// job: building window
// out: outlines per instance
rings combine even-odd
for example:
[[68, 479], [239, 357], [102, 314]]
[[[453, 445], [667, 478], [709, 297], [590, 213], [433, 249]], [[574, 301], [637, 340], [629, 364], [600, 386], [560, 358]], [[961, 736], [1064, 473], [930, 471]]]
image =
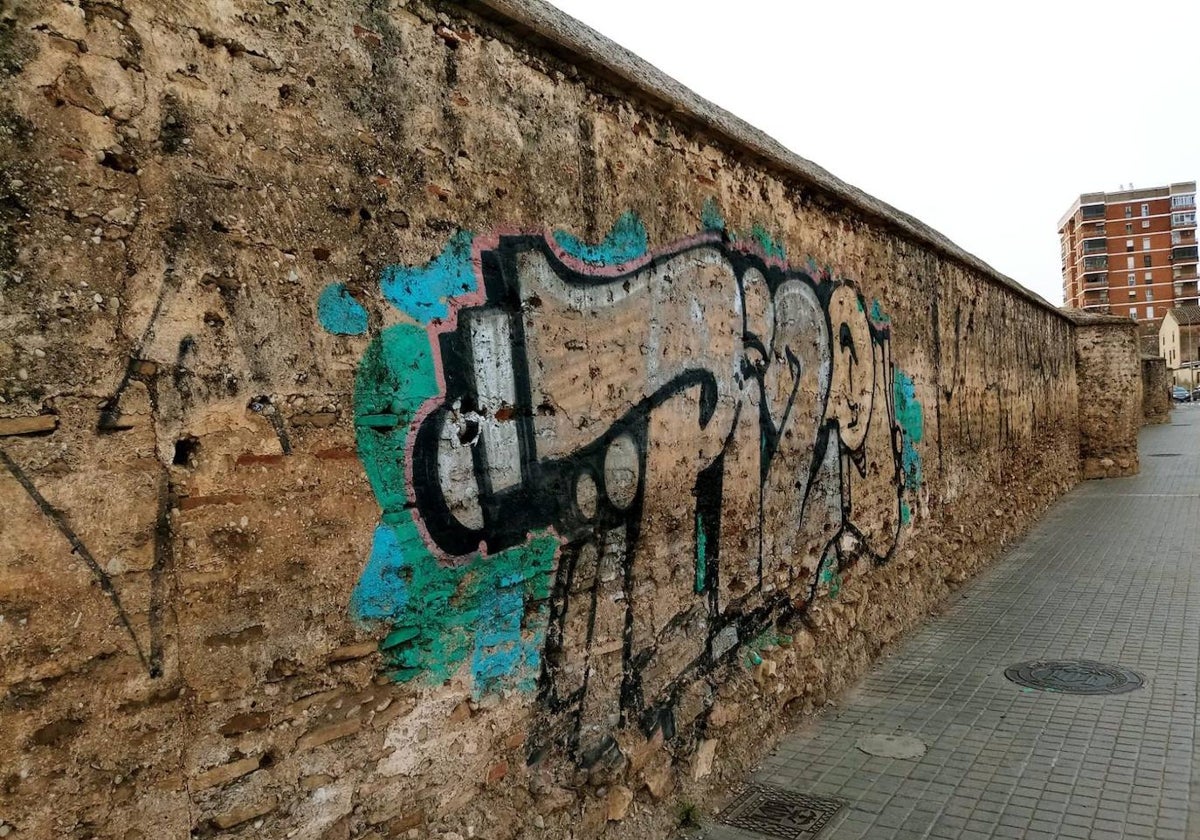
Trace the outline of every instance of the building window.
[[1143, 237], [1142, 242], [1142, 250], [1146, 251], [1150, 250], [1151, 246], [1151, 241], [1149, 237]]
[[1130, 287], [1136, 284], [1136, 274], [1131, 272], [1127, 276], [1127, 283]]
[[1133, 227], [1132, 223], [1126, 223], [1125, 226], [1125, 231], [1128, 235], [1128, 233], [1132, 233], [1133, 229]]
[[1149, 204], [1141, 204], [1141, 217], [1145, 217], [1149, 216]]
[[1145, 255], [1143, 258], [1143, 263], [1145, 267], [1152, 267], [1152, 255]]
[[1141, 225], [1143, 229], [1146, 229], [1150, 227], [1150, 221], [1147, 219], [1142, 221]]
[[1134, 268], [1134, 257], [1130, 256], [1131, 257], [1127, 257], [1127, 268], [1131, 269]]
[[1171, 197], [1171, 204], [1172, 208], [1191, 207], [1195, 205], [1195, 194], [1188, 194], [1186, 195], [1176, 195]]
[[1145, 317], [1148, 319], [1152, 319], [1155, 317], [1154, 312], [1154, 306], [1147, 306], [1145, 309]]
[[1146, 301], [1154, 301], [1153, 293], [1152, 289], [1148, 287], [1146, 290], [1146, 294], [1145, 297]]
[[1153, 278], [1153, 272], [1147, 271], [1144, 276], [1146, 282], [1151, 282]]
[[1127, 252], [1132, 252], [1134, 249], [1134, 241], [1131, 239], [1127, 239], [1125, 245]]
[[1131, 288], [1128, 290], [1128, 294], [1130, 298], [1135, 298], [1137, 293], [1137, 291], [1135, 288]]

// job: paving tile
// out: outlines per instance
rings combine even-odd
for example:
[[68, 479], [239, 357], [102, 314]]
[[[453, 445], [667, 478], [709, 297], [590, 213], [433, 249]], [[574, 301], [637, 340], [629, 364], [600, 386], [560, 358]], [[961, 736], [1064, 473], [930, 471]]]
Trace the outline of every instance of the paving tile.
[[[1163, 840], [1200, 839], [1200, 816], [1190, 806], [1200, 802], [1200, 755], [1196, 748], [1200, 670], [1200, 457], [1200, 404], [1176, 408], [1171, 424], [1142, 429], [1140, 476], [1082, 483], [1058, 503], [1029, 534], [949, 601], [946, 609], [891, 650], [842, 701], [785, 738], [752, 780], [845, 799], [851, 805], [821, 834], [821, 840], [912, 837], [970, 839], [1058, 837], [1076, 840], [1130, 837]], [[1022, 688], [1003, 678], [1004, 668], [1022, 661], [1055, 658], [1093, 659], [1132, 668], [1147, 678], [1142, 689], [1113, 696], [1075, 696]], [[927, 754], [918, 761], [885, 760], [865, 755], [854, 746], [864, 734], [899, 731], [914, 733], [928, 744]], [[705, 836], [711, 840], [741, 840], [751, 836], [713, 824]], [[1174, 458], [1144, 457], [1155, 451], [1182, 453]]]

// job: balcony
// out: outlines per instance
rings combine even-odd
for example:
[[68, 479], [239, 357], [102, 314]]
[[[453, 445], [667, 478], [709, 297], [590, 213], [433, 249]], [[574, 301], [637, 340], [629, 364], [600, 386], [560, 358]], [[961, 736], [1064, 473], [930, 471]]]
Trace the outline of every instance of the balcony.
[[1107, 247], [1107, 243], [1105, 239], [1101, 238], [1096, 238], [1092, 239], [1086, 239], [1083, 243], [1083, 252], [1085, 255], [1092, 254], [1102, 254], [1106, 253]]
[[1175, 195], [1171, 197], [1171, 207], [1172, 211], [1188, 209], [1196, 207], [1196, 197], [1194, 193], [1187, 195]]
[[1084, 221], [1103, 219], [1105, 215], [1106, 208], [1104, 204], [1093, 204], [1081, 207], [1081, 214]]
[[1173, 212], [1171, 218], [1171, 223], [1172, 227], [1196, 227], [1196, 211], [1190, 211], [1188, 212]]
[[1107, 271], [1108, 267], [1107, 256], [1091, 256], [1084, 258], [1083, 265], [1084, 272]]
[[1196, 262], [1198, 259], [1198, 246], [1172, 247], [1171, 258], [1172, 263], [1185, 263]]
[[1090, 284], [1107, 283], [1108, 279], [1108, 274], [1100, 272], [1102, 273], [1096, 273], [1086, 274], [1084, 277], [1084, 282]]

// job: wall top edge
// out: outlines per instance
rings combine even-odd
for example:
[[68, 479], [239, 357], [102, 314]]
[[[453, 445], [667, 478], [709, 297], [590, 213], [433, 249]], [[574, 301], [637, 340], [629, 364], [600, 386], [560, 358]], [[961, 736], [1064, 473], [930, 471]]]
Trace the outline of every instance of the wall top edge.
[[1139, 323], [1130, 318], [1114, 315], [1088, 312], [1078, 309], [1064, 308], [1059, 311], [1066, 319], [1079, 326], [1106, 325], [1124, 326], [1136, 330]]
[[647, 100], [673, 118], [697, 124], [707, 132], [761, 160], [764, 164], [828, 195], [844, 205], [966, 267], [1045, 310], [1070, 321], [1059, 308], [1002, 273], [923, 222], [845, 182], [818, 165], [798, 155], [752, 125], [707, 100], [630, 51], [542, 0], [460, 0], [458, 4], [569, 62]]

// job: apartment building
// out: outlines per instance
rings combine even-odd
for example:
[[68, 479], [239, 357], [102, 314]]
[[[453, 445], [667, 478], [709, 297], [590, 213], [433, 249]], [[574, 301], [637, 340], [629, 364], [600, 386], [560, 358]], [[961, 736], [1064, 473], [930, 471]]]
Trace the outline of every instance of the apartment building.
[[1131, 317], [1141, 322], [1157, 322], [1172, 308], [1200, 304], [1200, 291], [1197, 287], [1197, 256], [1196, 181], [1151, 188], [1082, 194], [1059, 221], [1064, 306]]

